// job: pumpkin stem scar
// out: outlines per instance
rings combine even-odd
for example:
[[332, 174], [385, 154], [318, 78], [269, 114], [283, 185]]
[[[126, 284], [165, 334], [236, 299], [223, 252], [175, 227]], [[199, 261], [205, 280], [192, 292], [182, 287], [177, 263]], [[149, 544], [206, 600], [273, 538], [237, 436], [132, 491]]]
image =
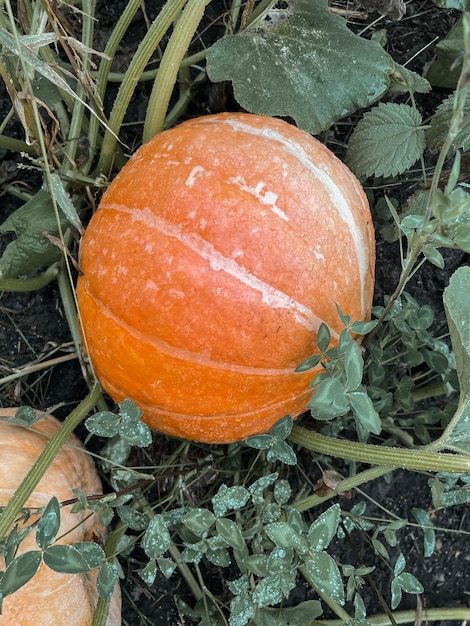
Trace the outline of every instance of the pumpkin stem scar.
[[[169, 222], [160, 216], [155, 215], [150, 209], [131, 209], [123, 205], [111, 204], [102, 204], [101, 209], [109, 209], [129, 214], [133, 220], [143, 223], [148, 227], [156, 230], [164, 235], [175, 239], [207, 261], [214, 271], [223, 271], [247, 286], [260, 293], [263, 303], [268, 305], [274, 309], [282, 308], [292, 312], [296, 321], [310, 331], [317, 331], [323, 320], [317, 316], [307, 307], [297, 301], [287, 294], [262, 280], [231, 258], [227, 258], [210, 243], [197, 234], [184, 232], [180, 226]], [[337, 333], [332, 332], [333, 336], [338, 337]]]

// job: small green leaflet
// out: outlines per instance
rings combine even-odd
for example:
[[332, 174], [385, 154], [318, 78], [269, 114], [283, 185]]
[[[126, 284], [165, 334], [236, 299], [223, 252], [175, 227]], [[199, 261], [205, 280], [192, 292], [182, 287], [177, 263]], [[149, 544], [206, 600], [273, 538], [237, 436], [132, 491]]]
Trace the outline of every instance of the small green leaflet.
[[380, 103], [377, 107], [367, 113], [357, 125], [351, 137], [346, 158], [346, 163], [357, 176], [361, 178], [370, 176], [383, 177], [395, 176], [408, 170], [421, 156], [425, 147], [425, 134], [420, 113], [415, 109], [407, 105], [392, 103]]
[[[446, 99], [442, 103], [438, 108], [431, 121], [430, 127], [426, 132], [426, 140], [428, 147], [432, 150], [439, 150], [447, 137], [453, 112], [455, 98], [453, 94]], [[452, 150], [460, 149], [466, 153], [470, 148], [470, 95], [467, 95], [464, 106], [464, 117], [460, 125], [460, 129], [452, 143]]]

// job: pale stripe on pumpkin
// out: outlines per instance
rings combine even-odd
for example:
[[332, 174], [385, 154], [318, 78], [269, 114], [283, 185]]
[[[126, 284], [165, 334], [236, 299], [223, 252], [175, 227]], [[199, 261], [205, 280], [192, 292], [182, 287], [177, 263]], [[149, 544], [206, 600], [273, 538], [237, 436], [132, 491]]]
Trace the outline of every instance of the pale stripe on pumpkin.
[[[274, 309], [281, 308], [292, 312], [296, 321], [310, 331], [317, 331], [323, 320], [307, 307], [282, 291], [260, 279], [232, 258], [227, 258], [210, 243], [195, 233], [185, 233], [180, 226], [169, 222], [160, 216], [155, 215], [150, 209], [134, 209], [118, 204], [101, 204], [101, 209], [109, 209], [129, 214], [134, 221], [138, 221], [168, 237], [174, 238], [206, 260], [214, 271], [223, 271], [237, 280], [260, 293], [263, 302]], [[339, 337], [332, 329], [332, 336]]]
[[356, 222], [347, 200], [335, 181], [329, 176], [327, 172], [313, 162], [301, 144], [270, 128], [258, 128], [242, 122], [233, 120], [212, 118], [204, 118], [204, 122], [227, 124], [234, 130], [266, 138], [270, 140], [279, 142], [287, 152], [295, 157], [319, 180], [326, 190], [341, 219], [347, 224], [354, 243], [359, 272], [361, 289], [361, 299], [362, 317], [366, 316], [368, 305], [365, 301], [365, 282], [368, 271], [368, 260], [365, 253], [366, 247], [361, 231]]

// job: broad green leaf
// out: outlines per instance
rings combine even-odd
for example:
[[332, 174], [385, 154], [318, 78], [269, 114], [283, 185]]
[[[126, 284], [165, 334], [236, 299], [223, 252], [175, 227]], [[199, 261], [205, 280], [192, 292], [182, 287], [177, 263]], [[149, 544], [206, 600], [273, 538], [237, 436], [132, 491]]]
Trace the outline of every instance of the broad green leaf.
[[357, 342], [353, 340], [347, 347], [344, 355], [345, 359], [346, 385], [346, 392], [354, 391], [361, 385], [363, 376], [363, 362], [362, 351]]
[[334, 560], [327, 552], [322, 551], [320, 552], [312, 552], [310, 558], [305, 562], [308, 573], [316, 587], [323, 593], [336, 602], [342, 605], [345, 599], [344, 594], [344, 588], [340, 572], [338, 566]]
[[[463, 57], [464, 50], [463, 31], [463, 19], [458, 19], [445, 38], [437, 43], [435, 47], [435, 56], [427, 70], [426, 75], [431, 84], [435, 87], [454, 89], [456, 88], [461, 69], [461, 62], [458, 62], [459, 57]], [[440, 2], [441, 7], [447, 3], [456, 5], [460, 4], [463, 10], [463, 0], [438, 0], [434, 3]], [[451, 8], [460, 8], [455, 6]]]
[[254, 607], [252, 599], [249, 595], [244, 594], [242, 595], [236, 595], [232, 600], [230, 604], [230, 620], [229, 622], [230, 626], [245, 626], [254, 615]]
[[125, 399], [119, 403], [119, 414], [121, 417], [125, 417], [132, 421], [139, 421], [142, 415], [142, 411], [136, 406], [134, 402], [129, 399]]
[[311, 411], [315, 419], [324, 420], [330, 420], [338, 416], [345, 415], [349, 409], [349, 402], [344, 389], [344, 383], [337, 378], [330, 378], [322, 380], [315, 390], [315, 392], [308, 404], [308, 407]]
[[340, 518], [341, 509], [339, 505], [335, 504], [328, 509], [317, 518], [310, 526], [307, 537], [311, 548], [316, 551], [320, 551], [326, 548], [336, 534]]
[[58, 500], [54, 495], [46, 506], [37, 526], [36, 535], [36, 543], [41, 549], [45, 549], [55, 541], [60, 525], [60, 505]]
[[107, 600], [111, 598], [118, 580], [118, 567], [113, 563], [106, 561], [99, 570], [96, 583], [98, 592], [101, 598]]
[[393, 61], [378, 43], [357, 36], [349, 30], [344, 19], [330, 12], [325, 0], [291, 0], [281, 9], [271, 7], [262, 17], [240, 33], [223, 37], [208, 50], [207, 69], [210, 79], [215, 82], [232, 80], [235, 98], [247, 111], [260, 114], [292, 117], [300, 128], [315, 134], [331, 126], [333, 122], [360, 108], [367, 106], [381, 97], [388, 87], [390, 74], [393, 69]]
[[145, 567], [139, 570], [138, 571], [139, 575], [142, 579], [148, 586], [152, 586], [155, 581], [158, 569], [157, 568], [157, 564], [155, 560], [152, 560], [147, 563]]
[[168, 549], [171, 543], [171, 538], [164, 520], [163, 516], [159, 514], [154, 517], [150, 521], [142, 541], [142, 546], [147, 555], [150, 559], [154, 559], [164, 554]]
[[415, 576], [406, 572], [404, 572], [395, 578], [398, 583], [404, 592], [411, 594], [418, 594], [423, 593], [424, 589], [421, 583], [417, 580]]
[[[426, 142], [428, 147], [432, 150], [439, 150], [444, 142], [448, 134], [454, 105], [454, 93], [440, 104], [431, 121], [430, 128], [426, 130]], [[459, 132], [453, 140], [452, 145], [453, 150], [461, 149], [464, 153], [470, 150], [470, 95], [467, 95], [465, 102], [463, 111], [464, 115]]]
[[4, 572], [0, 580], [0, 596], [3, 597], [12, 594], [28, 582], [36, 574], [41, 562], [41, 551], [29, 551], [15, 558], [9, 565]]
[[268, 576], [260, 580], [256, 586], [252, 594], [252, 598], [255, 605], [260, 607], [267, 606], [281, 602], [288, 596], [290, 592], [296, 585], [295, 571], [291, 570], [286, 570]]
[[287, 480], [280, 480], [274, 485], [273, 494], [275, 499], [278, 504], [283, 505], [287, 503], [291, 496], [292, 492], [291, 486]]
[[[60, 234], [50, 195], [45, 190], [39, 190], [35, 196], [12, 214], [0, 226], [0, 233], [13, 232], [17, 235], [15, 240], [8, 244], [0, 260], [0, 277], [7, 278], [14, 278], [36, 272], [42, 267], [49, 266], [61, 259], [63, 252], [49, 241], [45, 234], [47, 233], [55, 238]], [[66, 219], [62, 220], [62, 227], [66, 227]]]
[[425, 130], [421, 127], [422, 119], [419, 111], [405, 104], [387, 103], [382, 103], [364, 115], [357, 125], [351, 136], [346, 157], [346, 163], [358, 177], [381, 176], [387, 177], [399, 175], [409, 169], [421, 156], [425, 147]]

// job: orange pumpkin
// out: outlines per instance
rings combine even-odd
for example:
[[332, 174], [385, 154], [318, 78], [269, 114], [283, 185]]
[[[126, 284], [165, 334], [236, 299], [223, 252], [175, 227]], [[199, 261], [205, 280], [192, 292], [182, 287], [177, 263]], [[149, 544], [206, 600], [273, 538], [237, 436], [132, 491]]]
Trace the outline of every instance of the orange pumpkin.
[[[84, 574], [64, 574], [56, 572], [41, 563], [39, 570], [29, 582], [13, 594], [4, 598], [0, 626], [52, 626], [64, 624], [68, 626], [91, 626], [98, 597], [96, 586], [97, 570]], [[25, 429], [13, 423], [0, 421], [1, 470], [0, 477], [0, 506], [5, 506], [46, 445], [48, 440], [59, 426], [59, 422], [50, 414], [33, 424], [34, 431]], [[74, 435], [61, 450], [27, 502], [26, 507], [44, 507], [54, 494], [61, 502], [75, 497], [71, 489], [78, 488], [88, 494], [102, 493], [102, 487], [93, 462], [83, 450], [80, 441]], [[71, 513], [70, 506], [61, 508], [61, 522], [59, 534], [64, 536], [56, 542], [70, 544], [82, 541], [92, 541], [94, 536], [103, 536], [103, 529], [96, 516], [85, 512]], [[121, 597], [118, 585], [111, 599], [107, 626], [119, 626], [121, 622]], [[17, 555], [37, 548], [34, 529], [20, 544]], [[13, 417], [17, 408], [0, 408], [0, 417]], [[0, 570], [5, 570], [5, 563], [0, 556]], [[28, 523], [38, 519], [33, 516]]]
[[140, 148], [109, 186], [83, 237], [77, 293], [85, 346], [99, 381], [117, 402], [128, 396], [142, 409], [144, 421], [154, 429], [180, 437], [207, 442], [232, 442], [267, 430], [285, 414], [296, 416], [306, 409], [312, 372], [295, 373], [296, 366], [316, 350], [316, 331], [323, 320], [336, 338], [342, 327], [334, 303], [355, 320], [369, 318], [373, 288], [374, 260], [374, 235], [368, 203], [358, 180], [325, 146], [306, 133], [281, 120], [257, 115], [228, 113], [193, 119], [162, 133]]

